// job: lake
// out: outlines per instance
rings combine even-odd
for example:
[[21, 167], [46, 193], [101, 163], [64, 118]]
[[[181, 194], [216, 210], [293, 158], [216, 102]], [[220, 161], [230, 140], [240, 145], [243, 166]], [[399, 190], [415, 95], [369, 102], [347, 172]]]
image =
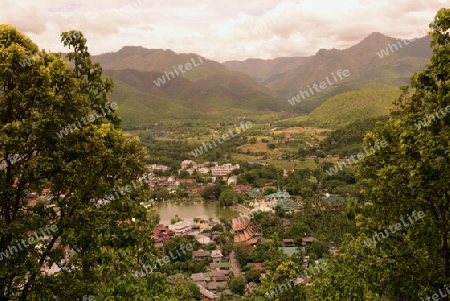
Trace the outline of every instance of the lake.
[[235, 211], [226, 208], [220, 207], [218, 202], [187, 201], [186, 202], [178, 201], [168, 201], [164, 202], [160, 202], [154, 203], [152, 208], [157, 210], [160, 216], [160, 223], [165, 225], [169, 225], [172, 217], [173, 219], [177, 213], [178, 217], [186, 221], [192, 221], [196, 217], [204, 219], [212, 218], [216, 220], [222, 217], [223, 218], [230, 219], [239, 216], [239, 213]]

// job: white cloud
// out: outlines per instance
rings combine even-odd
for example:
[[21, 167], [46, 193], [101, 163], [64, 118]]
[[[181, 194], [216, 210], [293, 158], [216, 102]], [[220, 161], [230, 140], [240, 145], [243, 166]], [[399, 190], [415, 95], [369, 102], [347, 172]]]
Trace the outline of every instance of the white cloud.
[[[12, 24], [29, 36], [42, 48], [61, 51], [60, 40], [60, 32], [75, 28], [82, 30], [87, 39], [91, 54], [115, 51], [127, 45], [137, 45], [149, 48], [169, 48], [177, 52], [190, 52], [203, 53], [209, 50], [214, 51], [216, 60], [222, 61], [235, 59], [242, 60], [250, 57], [273, 58], [280, 56], [301, 56], [315, 54], [319, 48], [344, 48], [352, 46], [374, 31], [397, 37], [407, 37], [428, 27], [438, 9], [445, 6], [444, 0], [353, 0], [327, 1], [305, 0], [231, 0], [214, 2], [206, 0], [114, 0], [110, 1], [104, 0], [60, 0], [56, 4], [51, 0], [1, 0], [0, 22]], [[255, 30], [262, 24], [261, 30]]]

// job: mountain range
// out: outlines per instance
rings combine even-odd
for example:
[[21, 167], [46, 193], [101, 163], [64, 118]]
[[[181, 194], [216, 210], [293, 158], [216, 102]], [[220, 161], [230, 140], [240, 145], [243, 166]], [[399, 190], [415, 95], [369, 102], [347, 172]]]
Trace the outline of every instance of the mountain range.
[[[176, 53], [170, 50], [148, 49], [142, 47], [128, 46], [114, 53], [107, 53], [92, 57], [93, 61], [101, 63], [105, 75], [114, 79], [115, 89], [110, 97], [119, 104], [119, 113], [122, 117], [124, 128], [140, 128], [147, 124], [166, 119], [177, 120], [205, 118], [225, 120], [237, 116], [258, 116], [275, 112], [291, 117], [297, 115], [302, 115], [299, 120], [306, 124], [320, 126], [339, 126], [352, 121], [356, 118], [376, 117], [387, 114], [391, 102], [399, 93], [398, 87], [407, 84], [414, 72], [423, 68], [430, 57], [429, 37], [424, 37], [409, 41], [400, 40], [377, 33], [372, 33], [357, 44], [347, 49], [321, 49], [312, 57], [284, 57], [271, 60], [253, 59], [220, 63], [193, 53]], [[335, 77], [347, 69], [347, 77]], [[326, 87], [316, 88], [322, 83], [327, 83]]]

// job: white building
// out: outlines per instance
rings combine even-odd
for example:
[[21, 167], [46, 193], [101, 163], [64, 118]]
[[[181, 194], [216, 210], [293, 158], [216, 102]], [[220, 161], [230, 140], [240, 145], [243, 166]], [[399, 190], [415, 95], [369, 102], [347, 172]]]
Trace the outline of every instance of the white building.
[[229, 174], [232, 171], [240, 168], [239, 164], [234, 165], [229, 163], [227, 164], [225, 164], [217, 166], [211, 168], [211, 172], [213, 176], [225, 176]]
[[183, 160], [181, 163], [181, 169], [186, 169], [190, 167], [190, 164], [192, 168], [196, 169], [197, 165], [196, 162], [195, 162], [191, 160]]
[[199, 174], [205, 174], [209, 173], [210, 169], [206, 167], [200, 167], [202, 168], [198, 168], [197, 171]]
[[148, 166], [150, 170], [154, 171], [158, 171], [165, 172], [170, 170], [170, 167], [169, 166], [154, 164]]
[[170, 230], [171, 230], [175, 232], [175, 235], [183, 235], [188, 233], [192, 231], [192, 223], [187, 221], [181, 221], [174, 224], [168, 226]]

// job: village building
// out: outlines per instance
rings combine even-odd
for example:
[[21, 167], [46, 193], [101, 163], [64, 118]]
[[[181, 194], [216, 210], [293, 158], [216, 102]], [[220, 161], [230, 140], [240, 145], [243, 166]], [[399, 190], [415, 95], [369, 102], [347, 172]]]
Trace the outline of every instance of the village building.
[[262, 231], [260, 227], [254, 223], [251, 217], [247, 216], [240, 216], [240, 217], [232, 219], [232, 228], [234, 232], [234, 243], [236, 244], [240, 243], [244, 243], [253, 245], [257, 243], [257, 242], [262, 236]]
[[181, 221], [169, 226], [169, 229], [175, 232], [175, 235], [181, 236], [179, 235], [184, 235], [191, 232], [192, 230], [192, 223], [187, 221]]
[[152, 230], [152, 238], [158, 242], [162, 242], [169, 239], [173, 238], [174, 235], [175, 237], [175, 232], [172, 230], [171, 230], [163, 225], [159, 224]]
[[225, 176], [232, 172], [233, 170], [241, 168], [239, 164], [234, 165], [229, 163], [226, 164], [220, 165], [211, 168], [212, 177], [213, 176]]

